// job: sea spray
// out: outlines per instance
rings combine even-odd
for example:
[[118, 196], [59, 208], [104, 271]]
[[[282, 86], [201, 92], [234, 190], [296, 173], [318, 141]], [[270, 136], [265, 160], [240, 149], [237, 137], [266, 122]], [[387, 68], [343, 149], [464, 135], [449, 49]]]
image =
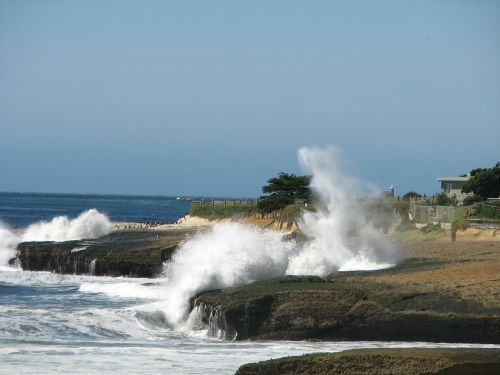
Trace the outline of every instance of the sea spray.
[[0, 223], [0, 265], [7, 265], [10, 259], [15, 258], [17, 251], [17, 246], [20, 242], [35, 241], [54, 241], [59, 242], [64, 241], [95, 238], [108, 234], [112, 229], [112, 225], [107, 216], [95, 209], [91, 209], [81, 213], [78, 217], [71, 219], [66, 216], [61, 216], [55, 217], [50, 221], [43, 221], [32, 224], [23, 231], [17, 233]]
[[190, 305], [190, 298], [205, 290], [224, 288], [248, 283], [252, 281], [287, 275], [317, 275], [324, 276], [334, 271], [372, 270], [390, 267], [394, 264], [395, 246], [368, 222], [356, 197], [376, 191], [372, 186], [343, 172], [339, 150], [332, 148], [325, 149], [303, 148], [299, 151], [299, 159], [305, 170], [313, 175], [311, 187], [317, 198], [318, 203], [316, 212], [306, 212], [299, 221], [300, 228], [310, 240], [300, 247], [293, 242], [283, 240], [281, 233], [238, 223], [216, 223], [211, 230], [200, 233], [180, 246], [172, 260], [165, 265], [165, 276], [168, 280], [164, 288], [164, 300], [149, 308], [161, 308], [170, 326], [178, 329], [184, 327]]
[[237, 223], [217, 223], [207, 232], [199, 233], [181, 245], [170, 262], [166, 264], [165, 276], [168, 280], [165, 287], [165, 302], [163, 309], [169, 323], [175, 327], [182, 323], [189, 309], [189, 298], [204, 290], [216, 289], [245, 284], [257, 280], [267, 279], [284, 275], [288, 265], [288, 258], [295, 248], [295, 243], [288, 241], [282, 241], [282, 235], [275, 231]]
[[349, 175], [343, 171], [342, 156], [340, 150], [332, 147], [326, 149], [308, 148], [300, 148], [299, 153], [299, 160], [305, 171], [312, 173], [311, 188], [318, 202], [316, 212], [305, 212], [299, 220], [299, 229], [312, 240], [298, 255], [291, 260], [287, 273], [302, 275], [308, 274], [319, 275], [325, 275], [336, 270], [370, 270], [390, 267], [394, 262], [395, 252], [394, 245], [368, 222], [359, 201], [359, 196], [373, 194], [376, 190], [373, 186]]
[[17, 251], [17, 246], [21, 240], [19, 238], [11, 229], [0, 222], [0, 266], [8, 265], [10, 259], [15, 258]]
[[54, 241], [58, 242], [91, 238], [96, 238], [110, 233], [112, 229], [112, 225], [107, 216], [95, 209], [91, 209], [81, 213], [77, 218], [71, 219], [66, 216], [59, 216], [54, 218], [50, 221], [43, 221], [31, 224], [21, 236], [22, 241]]

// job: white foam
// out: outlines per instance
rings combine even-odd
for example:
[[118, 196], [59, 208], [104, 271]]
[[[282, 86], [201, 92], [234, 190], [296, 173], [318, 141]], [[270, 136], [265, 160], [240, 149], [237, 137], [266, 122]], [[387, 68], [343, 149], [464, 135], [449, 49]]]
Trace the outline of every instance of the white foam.
[[343, 173], [339, 150], [331, 148], [324, 150], [305, 148], [299, 150], [299, 159], [305, 170], [313, 175], [311, 186], [319, 201], [317, 212], [306, 212], [299, 222], [300, 229], [312, 240], [304, 246], [298, 246], [293, 242], [282, 240], [282, 233], [237, 223], [216, 223], [209, 231], [200, 233], [180, 246], [173, 258], [166, 266], [165, 276], [168, 280], [164, 288], [163, 301], [148, 306], [148, 309], [161, 309], [172, 326], [178, 329], [185, 326], [190, 298], [202, 291], [240, 285], [259, 280], [291, 274], [296, 275], [317, 275], [324, 276], [334, 271], [373, 270], [391, 267], [394, 263], [394, 245], [372, 226], [367, 221], [360, 206], [353, 197], [373, 190], [372, 186]]
[[2, 223], [0, 221], [0, 266], [4, 266], [8, 265], [9, 260], [15, 257], [17, 252], [17, 245], [19, 244], [20, 240], [18, 236], [14, 234], [12, 230]]
[[[23, 282], [20, 277], [0, 276], [19, 283], [65, 283], [70, 282], [80, 284], [80, 292], [99, 293], [115, 297], [154, 299], [154, 302], [139, 308], [147, 312], [161, 311], [172, 328], [187, 329], [186, 324], [191, 297], [202, 291], [242, 285], [253, 281], [282, 276], [286, 274], [324, 276], [333, 271], [374, 270], [389, 267], [394, 264], [394, 245], [367, 222], [361, 208], [353, 196], [365, 194], [372, 189], [370, 185], [349, 176], [343, 172], [338, 150], [330, 148], [325, 150], [304, 148], [299, 151], [299, 159], [305, 170], [313, 175], [311, 186], [319, 201], [317, 211], [305, 213], [299, 222], [300, 229], [312, 240], [303, 246], [298, 246], [292, 241], [284, 241], [280, 232], [237, 223], [217, 223], [206, 232], [201, 232], [179, 246], [171, 261], [165, 264], [165, 281], [162, 286], [148, 286], [135, 282], [114, 280], [110, 283], [101, 278], [97, 283], [95, 278], [85, 279], [78, 275], [76, 280], [60, 275], [42, 276], [41, 272], [34, 276], [30, 273]], [[55, 218], [51, 221], [32, 224], [21, 236], [22, 240], [38, 241], [43, 240], [61, 241], [70, 239], [93, 238], [111, 231], [109, 220], [96, 210], [88, 210], [72, 221], [66, 217]], [[191, 317], [187, 322], [193, 325]]]
[[22, 270], [22, 269], [17, 267], [11, 266], [0, 266], [0, 273], [1, 271], [6, 272], [21, 272]]
[[[123, 283], [122, 288], [133, 286], [139, 284], [144, 284], [151, 281], [151, 279], [141, 278], [110, 277], [104, 276], [73, 275], [61, 274], [57, 274], [46, 271], [22, 271], [16, 268], [3, 265], [0, 269], [0, 283], [4, 283], [16, 285], [28, 285], [32, 286], [55, 285], [74, 285], [95, 284], [108, 284], [110, 285]], [[89, 286], [86, 292], [91, 293], [106, 293], [105, 288], [100, 291], [98, 285], [93, 292]], [[117, 293], [111, 294], [109, 295], [117, 295]], [[140, 293], [136, 293], [138, 297]], [[163, 280], [159, 279], [160, 283]]]
[[384, 269], [392, 267], [396, 264], [393, 263], [388, 263], [378, 262], [378, 263], [371, 260], [369, 258], [364, 252], [360, 252], [354, 257], [345, 262], [339, 267], [338, 271], [344, 272], [349, 271], [371, 271]]
[[75, 240], [96, 238], [107, 234], [112, 231], [112, 225], [107, 216], [95, 209], [91, 209], [81, 213], [76, 219], [70, 219], [66, 216], [59, 216], [54, 218], [50, 221], [43, 221], [32, 224], [19, 235], [5, 225], [0, 222], [0, 265], [7, 265], [10, 259], [14, 258], [17, 253], [17, 247], [20, 242], [33, 241], [54, 241], [58, 242], [63, 241]]
[[188, 310], [190, 297], [203, 290], [224, 288], [247, 283], [257, 280], [266, 279], [283, 275], [288, 265], [288, 257], [294, 246], [293, 242], [285, 242], [281, 240], [281, 234], [274, 231], [237, 223], [220, 223], [214, 225], [210, 231], [201, 233], [181, 245], [170, 262], [166, 264], [165, 276], [168, 280], [164, 290], [164, 302], [163, 309], [170, 323], [175, 326], [181, 323]]
[[76, 219], [70, 219], [66, 216], [59, 216], [54, 218], [50, 221], [43, 221], [32, 224], [27, 228], [21, 236], [22, 241], [54, 241], [59, 242], [73, 240], [96, 238], [107, 234], [112, 231], [112, 225], [107, 216], [95, 209], [91, 209], [81, 213]]
[[71, 252], [72, 253], [79, 252], [87, 249], [89, 247], [87, 246], [80, 246], [82, 247], [77, 247], [72, 249]]
[[304, 169], [312, 175], [311, 187], [318, 201], [317, 210], [313, 212], [306, 212], [299, 221], [299, 227], [304, 234], [313, 240], [290, 263], [288, 274], [305, 274], [324, 275], [336, 270], [361, 270], [386, 268], [394, 264], [395, 254], [394, 244], [368, 222], [356, 196], [369, 194], [377, 191], [372, 185], [348, 175], [343, 169], [344, 164], [341, 153], [338, 149], [330, 147], [326, 149], [308, 148], [299, 149], [299, 160]]
[[157, 299], [161, 297], [161, 292], [158, 287], [148, 286], [132, 282], [119, 282], [107, 283], [89, 282], [85, 282], [80, 285], [79, 291], [85, 293], [96, 293], [105, 294], [113, 297], [132, 298]]

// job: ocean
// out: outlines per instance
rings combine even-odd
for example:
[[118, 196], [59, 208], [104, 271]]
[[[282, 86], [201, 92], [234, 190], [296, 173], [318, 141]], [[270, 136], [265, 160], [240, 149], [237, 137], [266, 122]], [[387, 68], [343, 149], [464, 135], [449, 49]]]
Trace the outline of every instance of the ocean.
[[66, 215], [70, 218], [74, 218], [84, 211], [94, 208], [105, 214], [113, 221], [122, 221], [146, 223], [158, 222], [169, 223], [174, 221], [188, 213], [190, 208], [190, 202], [177, 200], [176, 197], [160, 196], [136, 196], [114, 195], [74, 194], [15, 193], [0, 193], [0, 221], [13, 228], [21, 228], [40, 221], [47, 221], [57, 216]]
[[[116, 373], [139, 374], [232, 374], [244, 363], [313, 352], [331, 352], [354, 348], [397, 347], [499, 347], [494, 345], [481, 345], [387, 342], [352, 342], [228, 341], [208, 337], [206, 330], [194, 329], [192, 324], [169, 326], [163, 313], [178, 302], [171, 300], [169, 296], [175, 296], [175, 285], [185, 285], [185, 278], [168, 289], [166, 275], [153, 279], [99, 277], [80, 275], [62, 275], [45, 272], [23, 271], [5, 264], [0, 266], [0, 374], [107, 374]], [[68, 215], [70, 219], [81, 218], [84, 210], [97, 208], [99, 212], [86, 217], [86, 221], [63, 221], [57, 225], [44, 225], [42, 230], [63, 230], [67, 233], [98, 233], [92, 225], [102, 222], [101, 212], [114, 221], [157, 222], [173, 221], [187, 213], [190, 202], [180, 202], [172, 197], [158, 197], [1, 193], [0, 198], [0, 219], [11, 228], [23, 228], [40, 221], [51, 221], [55, 216]], [[198, 246], [201, 250], [218, 251], [217, 238], [225, 232], [206, 238], [200, 238], [190, 246]], [[224, 266], [216, 272], [230, 271], [231, 267], [216, 259], [210, 267]], [[12, 232], [5, 230], [3, 238], [0, 230], [0, 254], [2, 243], [7, 243]], [[193, 260], [197, 261], [199, 252], [194, 252]], [[181, 271], [180, 275], [195, 276]]]

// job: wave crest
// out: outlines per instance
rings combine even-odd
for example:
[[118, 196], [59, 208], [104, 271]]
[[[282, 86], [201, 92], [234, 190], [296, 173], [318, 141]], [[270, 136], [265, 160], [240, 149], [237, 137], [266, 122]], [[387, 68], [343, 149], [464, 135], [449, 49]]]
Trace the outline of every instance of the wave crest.
[[61, 216], [55, 217], [50, 221], [43, 221], [32, 224], [20, 234], [16, 234], [13, 230], [0, 223], [0, 265], [7, 265], [10, 259], [14, 258], [17, 253], [17, 247], [20, 242], [37, 241], [51, 241], [60, 242], [65, 241], [96, 238], [108, 234], [112, 231], [112, 225], [108, 217], [95, 209], [91, 209], [81, 213], [78, 217], [71, 219], [67, 216]]
[[180, 323], [185, 316], [189, 307], [189, 298], [204, 290], [225, 288], [244, 284], [257, 280], [267, 279], [284, 275], [288, 266], [288, 257], [294, 246], [294, 242], [282, 241], [282, 235], [275, 231], [237, 223], [218, 223], [213, 226], [210, 231], [198, 234], [181, 245], [171, 261], [165, 265], [165, 276], [168, 280], [166, 284], [164, 297], [167, 302], [164, 306], [164, 311], [170, 323], [174, 326]]
[[81, 213], [76, 219], [69, 219], [68, 216], [59, 216], [54, 218], [50, 221], [42, 221], [30, 225], [21, 236], [22, 241], [54, 241], [58, 242], [92, 238], [96, 238], [110, 233], [112, 229], [112, 225], [107, 216], [95, 209], [91, 209]]

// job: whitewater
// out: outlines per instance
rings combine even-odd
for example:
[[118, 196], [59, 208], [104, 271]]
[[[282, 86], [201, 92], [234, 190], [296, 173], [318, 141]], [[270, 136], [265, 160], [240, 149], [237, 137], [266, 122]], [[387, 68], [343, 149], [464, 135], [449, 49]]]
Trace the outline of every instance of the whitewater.
[[321, 351], [333, 352], [356, 348], [437, 347], [480, 347], [487, 348], [500, 347], [493, 345], [481, 345], [391, 342], [233, 342], [207, 337], [203, 331], [177, 331], [170, 329], [161, 314], [147, 313], [143, 310], [144, 304], [155, 300], [162, 291], [161, 279], [152, 284], [150, 279], [115, 278], [67, 275], [59, 275], [43, 272], [18, 271], [3, 267], [0, 272], [0, 374], [33, 373], [88, 374], [130, 373], [199, 374], [233, 374], [241, 364], [286, 356]]
[[345, 173], [341, 152], [333, 148], [324, 149], [304, 148], [299, 151], [299, 161], [305, 172], [312, 175], [311, 187], [318, 203], [316, 211], [306, 211], [297, 224], [308, 239], [304, 244], [286, 240], [281, 232], [235, 222], [218, 223], [183, 242], [169, 262], [165, 263], [163, 273], [154, 279], [100, 277], [23, 271], [9, 262], [16, 254], [16, 246], [23, 241], [64, 241], [99, 237], [111, 232], [112, 226], [108, 217], [96, 209], [86, 210], [72, 219], [64, 215], [33, 223], [24, 229], [12, 229], [5, 225], [0, 227], [0, 373], [106, 373], [231, 374], [242, 364], [267, 359], [323, 351], [332, 352], [355, 348], [438, 347], [500, 347], [493, 345], [385, 342], [234, 342], [208, 336], [206, 328], [199, 324], [196, 310], [189, 312], [189, 299], [201, 291], [242, 285], [254, 281], [289, 275], [327, 275], [332, 272], [381, 269], [393, 266], [398, 260], [397, 247], [368, 221], [356, 197], [373, 193], [376, 188]]
[[393, 243], [368, 221], [356, 196], [365, 195], [376, 189], [369, 184], [346, 173], [343, 168], [344, 164], [340, 150], [331, 147], [326, 149], [303, 148], [298, 151], [299, 161], [305, 171], [312, 175], [311, 188], [318, 202], [316, 211], [306, 211], [298, 221], [299, 228], [310, 239], [303, 245], [289, 240], [285, 241], [281, 232], [240, 223], [219, 223], [212, 226], [211, 230], [200, 233], [180, 246], [172, 260], [165, 265], [163, 292], [158, 301], [146, 307], [150, 311], [160, 311], [171, 328], [178, 330], [185, 329], [189, 316], [189, 299], [204, 290], [218, 289], [241, 285], [256, 281], [287, 275], [311, 275], [324, 276], [336, 271], [377, 270], [393, 266], [398, 258], [397, 250]]

